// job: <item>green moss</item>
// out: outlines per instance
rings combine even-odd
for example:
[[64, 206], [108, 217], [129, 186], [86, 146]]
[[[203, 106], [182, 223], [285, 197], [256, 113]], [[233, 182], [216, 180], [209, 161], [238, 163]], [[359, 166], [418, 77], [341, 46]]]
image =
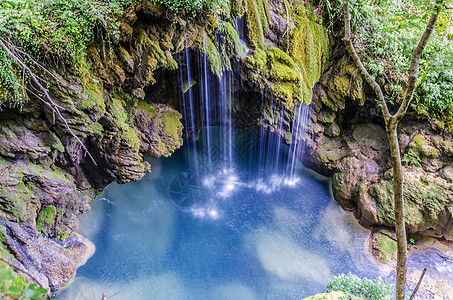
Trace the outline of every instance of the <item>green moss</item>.
[[101, 135], [104, 130], [103, 126], [99, 123], [97, 122], [93, 122], [95, 123], [90, 124], [88, 128], [88, 131], [93, 134], [96, 135]]
[[292, 18], [296, 28], [291, 32], [288, 47], [289, 55], [293, 58], [297, 65], [303, 78], [303, 82], [301, 88], [301, 100], [305, 103], [310, 103], [312, 96], [312, 89], [315, 83], [317, 82], [328, 65], [327, 63], [329, 59], [330, 47], [329, 37], [327, 31], [323, 26], [307, 16], [305, 8], [302, 3], [296, 3], [294, 9], [294, 14]]
[[176, 69], [178, 66], [177, 62], [174, 60], [170, 53], [166, 53], [160, 46], [160, 41], [158, 37], [152, 35], [148, 35], [145, 30], [139, 29], [137, 39], [137, 43], [139, 43], [141, 48], [145, 50], [147, 54], [143, 56], [145, 60], [139, 63], [139, 68], [142, 64], [146, 64], [149, 69], [154, 70], [159, 67], [164, 67], [170, 69]]
[[58, 239], [63, 242], [70, 236], [73, 234], [71, 233], [66, 233], [64, 234], [59, 236]]
[[227, 22], [225, 22], [224, 30], [228, 45], [232, 49], [231, 53], [238, 57], [239, 57], [244, 53], [246, 49], [245, 48], [241, 43], [239, 35], [231, 23]]
[[270, 79], [282, 82], [286, 81], [297, 82], [301, 80], [301, 77], [294, 62], [291, 57], [284, 52], [278, 48], [273, 47], [268, 50], [268, 56], [267, 60], [271, 62], [270, 75]]
[[55, 178], [61, 180], [66, 183], [72, 183], [71, 180], [66, 177], [63, 172], [62, 172], [55, 170], [50, 170], [46, 169], [41, 165], [34, 164], [30, 163], [25, 164], [26, 168], [24, 171], [30, 174], [32, 174], [41, 178]]
[[416, 135], [411, 142], [411, 144], [414, 143], [414, 144], [418, 149], [422, 149], [425, 141], [423, 135]]
[[6, 236], [6, 228], [4, 226], [0, 225], [0, 243]]
[[117, 126], [123, 131], [128, 131], [129, 129], [129, 125], [127, 122], [128, 117], [127, 114], [124, 109], [125, 104], [124, 101], [119, 99], [115, 97], [112, 97], [110, 102], [111, 106], [112, 115]]
[[139, 111], [144, 112], [151, 116], [152, 117], [156, 116], [156, 110], [152, 107], [145, 101], [144, 100], [141, 100], [137, 101], [136, 107]]
[[436, 148], [432, 147], [434, 148], [431, 148], [431, 150], [427, 151], [426, 154], [428, 157], [432, 157], [435, 158], [439, 157], [439, 155]]
[[54, 132], [50, 132], [54, 139], [54, 142], [52, 143], [52, 147], [60, 152], [64, 152], [65, 150], [64, 146], [62, 145], [61, 141], [56, 135]]
[[268, 0], [253, 0], [255, 1], [257, 10], [262, 28], [263, 34], [265, 36], [269, 30], [269, 24], [270, 18], [269, 5]]
[[[218, 76], [220, 77], [223, 71], [223, 67], [221, 55], [220, 54], [215, 43], [213, 42], [209, 36], [206, 36], [205, 42], [206, 42], [205, 48], [206, 51], [207, 59], [211, 67], [212, 72]], [[202, 50], [203, 52], [204, 50], [204, 45]]]
[[267, 54], [264, 50], [258, 49], [253, 50], [253, 55], [251, 55], [247, 56], [246, 63], [249, 67], [256, 70], [260, 73], [264, 74], [266, 71], [267, 67]]
[[180, 120], [182, 116], [177, 112], [169, 111], [164, 111], [162, 116], [165, 128], [165, 131], [171, 135], [175, 140], [179, 140], [179, 135], [181, 131], [182, 127]]
[[136, 151], [139, 151], [140, 145], [140, 140], [134, 127], [130, 127], [129, 129], [124, 132], [124, 136], [128, 143], [128, 145]]
[[13, 220], [23, 221], [24, 222], [29, 220], [31, 211], [30, 207], [33, 197], [33, 193], [22, 181], [14, 188], [14, 192], [6, 187], [0, 187], [0, 198], [7, 199], [9, 200], [5, 202], [1, 201], [0, 204], [0, 210], [8, 214], [9, 218], [13, 218]]
[[395, 259], [397, 250], [397, 245], [396, 241], [386, 234], [382, 233], [384, 234], [378, 234], [377, 236], [377, 240], [375, 245], [378, 252], [379, 257], [382, 262], [387, 263], [392, 261]]
[[46, 230], [45, 227], [47, 227], [51, 225], [55, 222], [56, 214], [56, 209], [53, 205], [49, 205], [39, 212], [38, 216], [36, 220], [36, 229], [38, 232], [42, 231], [46, 234]]
[[230, 12], [233, 17], [241, 17], [244, 15], [245, 11], [244, 1], [242, 0], [231, 0], [230, 2], [229, 0], [230, 6]]
[[83, 93], [81, 96], [82, 100], [80, 106], [81, 109], [90, 109], [95, 107], [100, 111], [105, 112], [105, 104], [102, 84], [99, 79], [93, 77], [92, 73], [88, 72], [83, 72], [85, 73], [81, 76], [82, 80]]
[[260, 10], [256, 0], [250, 0], [246, 2], [246, 11], [247, 13], [246, 18], [247, 36], [250, 43], [254, 48], [264, 48], [265, 43], [264, 42], [264, 36], [263, 32], [262, 19], [259, 12], [263, 10], [262, 4]]

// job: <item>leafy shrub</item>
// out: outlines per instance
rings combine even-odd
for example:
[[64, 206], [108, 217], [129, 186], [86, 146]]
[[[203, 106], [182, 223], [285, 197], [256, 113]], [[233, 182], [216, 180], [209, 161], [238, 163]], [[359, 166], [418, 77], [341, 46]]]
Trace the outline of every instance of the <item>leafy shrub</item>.
[[153, 0], [154, 2], [162, 4], [166, 6], [172, 10], [176, 12], [183, 12], [190, 17], [194, 17], [202, 11], [205, 10], [205, 11], [214, 12], [218, 11], [227, 4], [228, 0]]
[[[394, 87], [400, 87], [390, 92], [394, 102], [399, 102], [405, 90], [400, 88], [406, 85], [411, 56], [418, 43], [432, 12], [428, 7], [433, 7], [434, 1], [426, 0], [405, 0], [399, 1], [385, 0], [377, 2], [373, 0], [350, 0], [351, 21], [354, 35], [353, 39], [357, 50], [368, 71], [374, 76], [385, 76]], [[412, 106], [418, 113], [428, 117], [446, 115], [453, 119], [453, 27], [451, 23], [453, 12], [444, 9], [439, 16], [435, 29], [423, 54], [420, 65], [420, 72]], [[341, 18], [342, 12], [341, 0], [327, 0], [327, 9], [331, 17], [338, 21], [342, 28]]]
[[422, 164], [422, 161], [419, 155], [419, 154], [412, 150], [409, 150], [409, 151], [405, 153], [402, 159], [402, 162], [407, 165], [418, 167], [422, 167], [421, 162]]
[[[0, 5], [0, 37], [3, 41], [16, 45], [22, 52], [21, 57], [25, 63], [30, 62], [32, 56], [36, 60], [58, 61], [75, 66], [75, 69], [80, 69], [86, 53], [86, 46], [93, 37], [96, 27], [103, 28], [110, 34], [117, 34], [117, 28], [119, 24], [115, 21], [114, 15], [122, 12], [122, 7], [132, 0], [56, 0], [51, 1], [39, 0], [1, 0]], [[7, 104], [14, 105], [20, 104], [24, 99], [22, 83], [27, 82], [13, 60], [4, 49], [0, 48], [0, 99], [8, 98]]]
[[0, 263], [0, 298], [8, 296], [19, 299], [41, 299], [47, 292], [47, 290], [38, 286], [35, 284], [31, 284], [27, 285], [24, 276], [19, 276], [14, 272], [13, 272], [9, 266], [1, 262]]
[[383, 281], [380, 277], [378, 277], [372, 280], [365, 278], [360, 278], [357, 276], [350, 273], [346, 274], [342, 274], [335, 276], [333, 280], [327, 285], [327, 291], [341, 291], [345, 293], [346, 300], [348, 296], [352, 296], [365, 297], [370, 300], [391, 300], [395, 298], [394, 292], [395, 288], [393, 284], [387, 283]]

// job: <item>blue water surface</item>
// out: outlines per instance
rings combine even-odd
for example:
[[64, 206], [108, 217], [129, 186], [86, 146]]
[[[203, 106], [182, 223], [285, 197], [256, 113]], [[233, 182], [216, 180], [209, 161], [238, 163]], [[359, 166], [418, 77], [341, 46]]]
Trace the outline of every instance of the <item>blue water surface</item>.
[[80, 217], [81, 231], [96, 245], [96, 253], [77, 271], [77, 279], [58, 297], [62, 299], [101, 299], [104, 293], [111, 299], [299, 299], [324, 290], [327, 283], [337, 274], [351, 272], [360, 276], [374, 277], [378, 275], [376, 266], [367, 258], [365, 242], [367, 231], [361, 228], [350, 213], [342, 211], [332, 198], [329, 180], [305, 168], [297, 161], [293, 163], [290, 148], [269, 137], [264, 139], [250, 132], [238, 129], [234, 131], [234, 143], [226, 143], [222, 137], [229, 136], [220, 128], [211, 127], [210, 145], [206, 145], [206, 132], [202, 133], [196, 143], [188, 143], [169, 158], [149, 159], [153, 171], [139, 181], [121, 185], [116, 183], [109, 185], [103, 194], [92, 203], [92, 210]]

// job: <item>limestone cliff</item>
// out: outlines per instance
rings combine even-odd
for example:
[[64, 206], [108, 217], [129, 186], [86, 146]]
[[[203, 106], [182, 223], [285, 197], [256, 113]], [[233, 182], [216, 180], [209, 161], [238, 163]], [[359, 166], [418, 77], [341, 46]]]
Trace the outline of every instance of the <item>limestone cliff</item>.
[[[370, 227], [383, 225], [392, 228], [394, 224], [392, 170], [387, 139], [380, 110], [375, 101], [372, 90], [367, 86], [354, 67], [344, 57], [326, 72], [316, 87], [312, 107], [311, 121], [309, 128], [312, 137], [310, 158], [306, 163], [316, 170], [334, 179], [332, 183], [335, 198], [345, 209], [352, 210], [363, 226]], [[427, 120], [410, 113], [405, 118], [399, 128], [399, 136], [404, 168], [406, 219], [408, 233], [420, 233], [439, 238], [453, 240], [452, 214], [453, 210], [452, 167], [453, 159], [451, 150], [452, 130], [450, 122], [433, 119]], [[387, 82], [381, 77], [383, 87]]]

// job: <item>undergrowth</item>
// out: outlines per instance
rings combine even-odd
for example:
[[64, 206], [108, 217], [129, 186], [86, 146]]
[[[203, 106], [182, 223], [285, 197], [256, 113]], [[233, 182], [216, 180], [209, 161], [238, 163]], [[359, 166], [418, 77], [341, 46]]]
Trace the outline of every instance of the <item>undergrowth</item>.
[[[428, 0], [405, 0], [399, 1], [385, 0], [377, 2], [373, 0], [350, 0], [351, 23], [355, 47], [365, 66], [372, 76], [385, 78], [390, 84], [385, 88], [391, 102], [399, 102], [403, 96], [412, 54], [418, 43], [430, 16], [433, 11], [434, 1]], [[421, 115], [427, 117], [435, 117], [446, 116], [453, 120], [453, 10], [443, 9], [440, 14], [434, 31], [420, 61], [420, 71], [412, 104], [412, 108]], [[324, 5], [330, 19], [342, 24], [342, 1], [334, 0], [326, 0]]]
[[[82, 69], [88, 43], [93, 37], [96, 28], [106, 31], [107, 37], [118, 34], [119, 23], [115, 20], [115, 15], [122, 13], [122, 8], [132, 0], [55, 0], [51, 1], [41, 0], [1, 0], [0, 5], [0, 37], [2, 41], [12, 44], [23, 52], [20, 58], [28, 65], [35, 65], [30, 63], [32, 59], [39, 62], [45, 61], [49, 63], [70, 65], [75, 69]], [[4, 49], [0, 47], [0, 105], [19, 106], [25, 101], [25, 92], [22, 86], [29, 80]]]
[[44, 297], [48, 291], [45, 289], [34, 284], [28, 284], [25, 280], [24, 276], [19, 276], [6, 264], [0, 261], [0, 298], [11, 299], [44, 299]]
[[365, 278], [361, 278], [350, 273], [346, 274], [342, 274], [335, 276], [333, 280], [327, 285], [327, 292], [336, 291], [341, 291], [345, 293], [344, 299], [349, 299], [350, 296], [364, 297], [369, 300], [391, 300], [395, 298], [394, 292], [395, 288], [393, 284], [384, 282], [380, 277], [378, 277], [372, 280]]
[[228, 0], [151, 0], [154, 2], [162, 4], [169, 8], [175, 12], [182, 13], [191, 18], [196, 17], [201, 12], [205, 11], [213, 13], [220, 13], [220, 11], [226, 7]]

